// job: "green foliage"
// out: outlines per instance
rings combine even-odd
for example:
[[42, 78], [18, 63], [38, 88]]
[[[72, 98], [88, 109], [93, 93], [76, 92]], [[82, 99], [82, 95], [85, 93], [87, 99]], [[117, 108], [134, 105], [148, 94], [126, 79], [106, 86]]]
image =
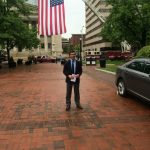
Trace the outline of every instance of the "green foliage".
[[107, 3], [111, 5], [112, 5], [112, 9], [102, 29], [101, 34], [105, 40], [111, 41], [114, 45], [116, 45], [122, 41], [126, 40], [131, 44], [135, 43], [140, 43], [141, 47], [146, 45], [150, 43], [150, 27], [149, 29], [150, 23], [150, 1], [148, 0], [106, 0]]
[[30, 49], [33, 47], [37, 47], [39, 43], [39, 39], [37, 37], [37, 33], [36, 29], [29, 29], [28, 25], [23, 22], [22, 17], [22, 16], [26, 17], [24, 16], [28, 17], [28, 16], [32, 10], [25, 2], [28, 0], [0, 0], [0, 44], [2, 47], [7, 49], [8, 55], [8, 59], [9, 57], [9, 51], [14, 47], [18, 47], [20, 51], [21, 50], [24, 48], [26, 48]]
[[75, 44], [77, 45], [70, 45], [70, 50], [73, 50], [77, 52], [80, 51], [80, 44]]
[[104, 70], [112, 72], [116, 72], [117, 67], [124, 64], [125, 63], [127, 62], [123, 60], [112, 60], [114, 61], [110, 60], [107, 60], [106, 64], [106, 68], [101, 68], [99, 69]]
[[77, 52], [75, 53], [79, 53], [80, 49], [80, 44], [76, 44], [75, 46], [74, 44], [74, 50]]
[[64, 47], [63, 45], [63, 53], [69, 53], [70, 47], [69, 49], [69, 45], [65, 45]]
[[65, 53], [69, 53], [70, 51], [71, 50], [76, 51], [74, 52], [79, 53], [80, 49], [80, 44], [75, 44], [77, 45], [69, 45], [63, 46], [63, 52]]
[[144, 47], [138, 51], [137, 55], [135, 56], [138, 57], [144, 57], [148, 58], [146, 57], [150, 58], [150, 46], [146, 46]]
[[39, 44], [40, 41], [37, 37], [37, 32], [36, 28], [32, 28], [30, 29], [26, 26], [25, 26], [23, 31], [21, 35], [20, 34], [21, 39], [20, 37], [16, 42], [18, 42], [17, 45], [18, 48], [21, 49], [26, 48], [30, 50], [34, 47], [35, 48], [37, 48]]

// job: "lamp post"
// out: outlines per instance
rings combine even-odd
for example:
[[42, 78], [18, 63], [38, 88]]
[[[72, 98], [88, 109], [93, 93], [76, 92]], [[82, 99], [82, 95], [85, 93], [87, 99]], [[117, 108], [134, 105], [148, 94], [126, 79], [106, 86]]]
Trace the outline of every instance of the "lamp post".
[[81, 66], [82, 64], [82, 38], [80, 38], [80, 54], [79, 54]]
[[52, 43], [52, 49], [51, 54], [52, 56], [55, 55], [55, 43]]
[[84, 26], [82, 26], [81, 33], [80, 37], [81, 35], [80, 40], [80, 58], [82, 64], [82, 59], [84, 58], [83, 53], [83, 38], [84, 40], [83, 36], [83, 32]]

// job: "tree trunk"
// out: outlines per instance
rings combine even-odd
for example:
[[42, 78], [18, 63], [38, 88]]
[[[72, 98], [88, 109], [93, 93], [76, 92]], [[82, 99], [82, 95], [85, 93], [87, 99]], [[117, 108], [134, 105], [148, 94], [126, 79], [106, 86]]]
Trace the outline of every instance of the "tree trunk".
[[8, 65], [10, 68], [10, 51], [8, 47], [7, 48], [7, 53]]
[[7, 40], [7, 53], [8, 65], [10, 64], [10, 50], [9, 45]]
[[146, 31], [147, 30], [143, 29], [142, 34], [142, 38], [140, 42], [141, 43], [141, 47], [147, 46], [146, 45]]
[[8, 47], [7, 50], [7, 56], [9, 62], [10, 56], [10, 51]]

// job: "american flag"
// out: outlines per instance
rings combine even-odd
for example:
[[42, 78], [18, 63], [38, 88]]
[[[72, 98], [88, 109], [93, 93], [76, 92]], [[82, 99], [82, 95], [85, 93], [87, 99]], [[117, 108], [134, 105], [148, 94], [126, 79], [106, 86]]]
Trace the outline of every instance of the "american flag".
[[38, 27], [39, 35], [55, 35], [62, 34], [66, 32], [65, 17], [65, 11], [64, 4], [64, 0], [38, 0]]

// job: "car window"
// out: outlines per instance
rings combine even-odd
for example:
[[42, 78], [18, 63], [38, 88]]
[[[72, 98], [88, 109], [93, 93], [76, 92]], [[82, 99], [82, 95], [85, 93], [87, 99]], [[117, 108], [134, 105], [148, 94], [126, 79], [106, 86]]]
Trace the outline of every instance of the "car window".
[[128, 65], [127, 64], [127, 68], [129, 68], [137, 71], [144, 72], [145, 64], [145, 62], [143, 61], [136, 61], [134, 62], [133, 62]]
[[146, 63], [144, 71], [144, 73], [150, 74], [150, 63]]

